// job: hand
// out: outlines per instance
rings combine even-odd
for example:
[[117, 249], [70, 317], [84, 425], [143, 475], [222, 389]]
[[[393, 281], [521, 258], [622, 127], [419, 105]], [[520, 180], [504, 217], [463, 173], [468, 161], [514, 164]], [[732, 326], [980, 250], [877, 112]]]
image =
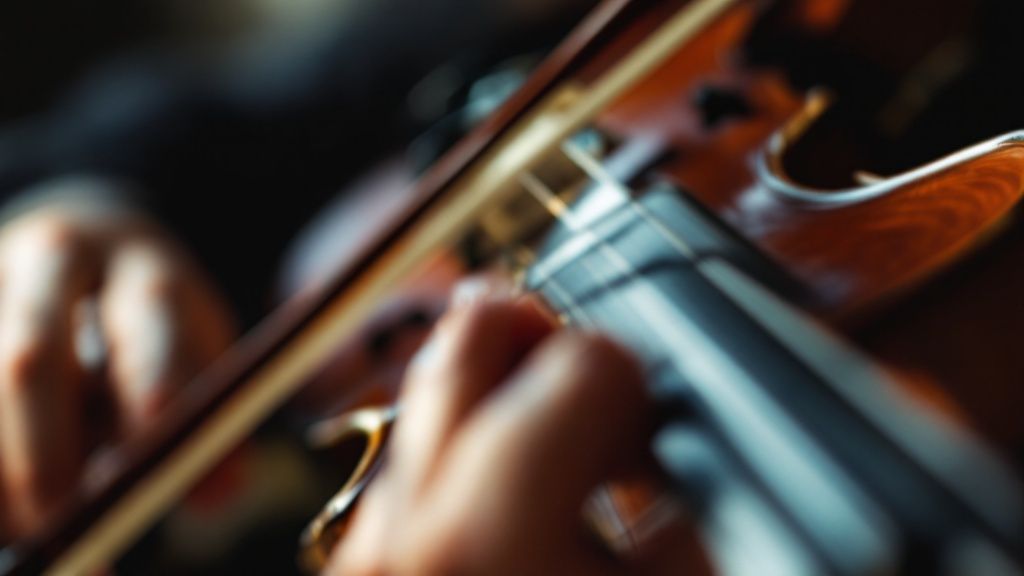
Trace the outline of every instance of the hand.
[[55, 182], [42, 194], [47, 198], [0, 228], [0, 511], [0, 530], [13, 537], [33, 531], [74, 491], [96, 446], [135, 433], [151, 420], [170, 397], [232, 341], [233, 324], [224, 303], [190, 258], [150, 220], [101, 194], [109, 184], [84, 179]]
[[555, 332], [548, 317], [527, 301], [474, 303], [447, 316], [412, 364], [401, 399], [401, 414], [389, 447], [389, 460], [357, 508], [351, 527], [333, 555], [326, 573], [339, 575], [470, 574], [659, 574], [686, 568], [689, 574], [707, 573], [707, 567], [693, 537], [681, 524], [665, 530], [630, 560], [616, 558], [598, 546], [581, 521], [581, 510], [594, 489], [626, 473], [647, 451], [652, 416], [639, 367], [627, 352], [604, 337], [567, 330]]

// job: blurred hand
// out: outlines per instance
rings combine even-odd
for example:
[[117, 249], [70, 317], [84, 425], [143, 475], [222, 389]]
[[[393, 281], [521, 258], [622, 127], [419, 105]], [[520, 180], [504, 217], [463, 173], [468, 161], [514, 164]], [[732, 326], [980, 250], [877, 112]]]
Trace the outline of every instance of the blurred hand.
[[107, 185], [93, 180], [67, 180], [47, 186], [44, 199], [0, 228], [0, 498], [0, 525], [11, 537], [34, 530], [75, 489], [97, 445], [140, 431], [182, 385], [226, 347], [233, 337], [233, 322], [223, 301], [187, 254], [151, 221], [102, 194], [75, 194], [79, 190], [95, 192]]
[[682, 525], [668, 528], [634, 558], [616, 558], [598, 545], [581, 518], [581, 510], [594, 489], [626, 473], [648, 451], [651, 413], [639, 367], [629, 354], [605, 338], [569, 330], [555, 332], [549, 318], [529, 302], [476, 302], [448, 314], [413, 362], [403, 392], [400, 416], [391, 441], [386, 468], [375, 478], [355, 514], [350, 529], [334, 553], [326, 573], [339, 575], [524, 574], [619, 574], [704, 573], [708, 570], [690, 532]]

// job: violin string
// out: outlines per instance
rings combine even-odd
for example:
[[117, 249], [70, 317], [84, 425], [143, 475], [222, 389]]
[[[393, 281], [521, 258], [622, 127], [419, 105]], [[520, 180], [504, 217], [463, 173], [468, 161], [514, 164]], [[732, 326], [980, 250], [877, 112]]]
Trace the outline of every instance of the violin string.
[[[657, 535], [663, 528], [684, 515], [686, 511], [673, 499], [663, 493], [637, 513], [631, 515], [620, 507], [612, 484], [606, 484], [591, 495], [588, 505], [591, 510], [594, 527], [609, 547], [617, 554], [627, 557], [637, 554], [643, 544]], [[598, 322], [580, 305], [570, 291], [556, 277], [550, 277], [544, 281], [544, 287], [565, 310], [575, 325], [586, 328], [595, 329], [599, 326]]]
[[599, 161], [577, 144], [569, 140], [562, 144], [561, 148], [566, 157], [571, 160], [593, 180], [605, 188], [614, 193], [639, 217], [665, 238], [668, 242], [681, 256], [690, 260], [695, 260], [698, 256], [696, 250], [683, 238], [666, 226], [645, 206], [636, 200], [625, 185], [611, 174]]
[[[718, 391], [718, 396], [725, 392], [732, 401], [743, 397], [735, 386], [744, 379], [738, 376], [737, 368], [722, 351], [707, 345], [698, 336], [699, 328], [679, 316], [673, 326], [675, 333], [664, 325], [665, 320], [652, 304], [665, 299], [657, 290], [643, 282], [643, 276], [620, 251], [576, 218], [569, 210], [569, 205], [532, 173], [524, 172], [519, 179], [526, 190], [553, 214], [554, 218], [572, 232], [589, 237], [605, 257], [604, 262], [623, 274], [616, 279], [636, 279], [638, 292], [625, 295], [630, 302], [628, 313], [641, 318], [655, 339], [674, 341], [672, 348], [703, 359], [697, 363], [681, 361], [703, 376], [694, 380], [681, 373], [682, 377], [691, 383], [702, 382], [699, 388]], [[810, 488], [830, 495], [829, 500], [836, 502], [841, 495], [829, 488], [828, 479], [816, 474], [801, 455], [812, 454], [825, 458], [824, 449], [808, 436], [805, 431], [788, 422], [779, 406], [763, 398], [752, 402], [732, 402], [732, 410], [759, 439], [759, 449], [772, 452], [772, 458], [794, 478]], [[812, 534], [812, 529], [784, 511], [777, 518], [790, 526], [793, 535], [805, 543], [812, 556], [826, 565], [831, 564], [828, 556]], [[614, 287], [599, 274], [592, 259], [579, 258], [580, 265], [604, 290], [611, 292]], [[559, 293], [567, 302], [582, 312], [582, 308], [569, 290], [559, 287]], [[550, 288], [556, 280], [552, 276], [541, 280]], [[713, 374], [705, 369], [713, 363], [719, 368]], [[653, 522], [659, 520], [660, 514], [645, 515]], [[599, 323], [589, 318], [588, 323], [596, 327]], [[735, 430], [725, 434], [731, 438]], [[773, 423], [771, 427], [765, 427], [768, 421]], [[720, 396], [715, 403], [724, 401]]]
[[[599, 250], [613, 266], [622, 273], [622, 278], [642, 278], [642, 274], [632, 264], [627, 257], [585, 223], [581, 223], [571, 211], [567, 203], [531, 172], [523, 172], [518, 179], [525, 189], [543, 206], [548, 209], [554, 218], [577, 236], [586, 238], [589, 244]], [[611, 284], [606, 280], [593, 268], [593, 264], [584, 258], [577, 258], [578, 261], [597, 282], [601, 288], [610, 292], [612, 288]], [[578, 311], [583, 312], [571, 293], [565, 291], [566, 303], [571, 305]], [[541, 278], [541, 281], [552, 281], [553, 275]]]
[[[634, 553], [665, 526], [684, 515], [684, 510], [675, 500], [662, 494], [627, 521], [610, 488], [595, 493], [592, 502], [596, 509], [605, 511], [607, 515], [604, 519], [608, 522], [603, 525], [608, 543], [617, 552], [627, 554]], [[520, 182], [535, 199], [550, 212], [555, 219], [577, 234], [588, 236], [591, 241], [603, 251], [609, 251], [628, 278], [640, 279], [640, 274], [617, 249], [587, 226], [578, 222], [570, 211], [568, 204], [549, 188], [534, 173], [524, 172], [520, 177]], [[579, 303], [576, 297], [552, 274], [543, 280], [544, 285], [563, 306], [577, 325], [594, 328], [600, 325]], [[611, 291], [613, 287], [593, 269], [593, 264], [580, 257], [580, 263], [589, 275], [597, 281], [604, 290]]]
[[[602, 534], [617, 553], [629, 555], [637, 553], [645, 543], [650, 541], [669, 525], [687, 516], [687, 511], [677, 500], [666, 492], [661, 493], [641, 510], [637, 511], [627, 519], [613, 492], [614, 487], [606, 484], [606, 489], [596, 491], [591, 500], [592, 505], [599, 511], [605, 512], [601, 526]], [[585, 309], [578, 305], [576, 299], [566, 287], [555, 277], [545, 280], [545, 288], [567, 308], [576, 325], [591, 328], [598, 328], [598, 323]]]
[[[626, 186], [606, 170], [599, 161], [572, 141], [566, 141], [561, 145], [562, 152], [594, 182], [598, 184], [601, 191], [613, 194], [618, 201], [663, 238], [682, 258], [691, 261], [700, 259], [696, 249], [686, 240], [664, 224], [645, 206], [637, 201]], [[571, 212], [568, 204], [554, 192], [549, 189], [537, 176], [525, 171], [519, 178], [521, 184], [554, 218], [575, 233], [585, 233], [586, 242], [567, 244], [563, 250], [545, 256], [544, 260], [534, 265], [535, 273], [542, 279], [549, 278], [576, 261], [580, 254], [602, 243], [604, 239], [591, 231], [588, 235], [584, 231], [593, 227], [573, 217], [571, 222], [564, 217]]]
[[[622, 252], [594, 229], [599, 219], [580, 220], [568, 203], [532, 172], [526, 171], [519, 175], [519, 182], [528, 193], [561, 224], [574, 234], [574, 238], [564, 246], [570, 247], [567, 257], [557, 251], [532, 265], [538, 283], [547, 282], [564, 302], [571, 316], [575, 316], [578, 322], [585, 319], [587, 324], [596, 327], [598, 323], [590, 318], [570, 292], [561, 288], [559, 282], [552, 283], [559, 272], [574, 263], [579, 262], [591, 278], [595, 280], [601, 289], [611, 293], [613, 289], [610, 280], [602, 280], [602, 276], [584, 256], [594, 248], [605, 255], [605, 260], [619, 270], [619, 280], [633, 279], [642, 280], [643, 276]], [[696, 251], [683, 239], [671, 232], [642, 205], [635, 200], [625, 187], [588, 154], [569, 140], [562, 145], [563, 152], [592, 180], [601, 185], [600, 190], [614, 194], [643, 222], [656, 230], [683, 259], [690, 261], [695, 259]], [[649, 308], [646, 301], [636, 303], [643, 309]], [[558, 260], [556, 266], [545, 265], [554, 258]], [[581, 247], [575, 243], [580, 239], [584, 240]]]

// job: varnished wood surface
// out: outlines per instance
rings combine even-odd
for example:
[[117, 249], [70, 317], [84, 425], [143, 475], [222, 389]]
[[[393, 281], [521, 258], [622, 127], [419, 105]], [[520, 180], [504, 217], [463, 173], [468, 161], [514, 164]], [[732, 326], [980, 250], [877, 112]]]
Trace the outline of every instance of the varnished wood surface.
[[[667, 64], [653, 80], [639, 87], [600, 117], [600, 125], [619, 137], [657, 140], [672, 150], [671, 157], [656, 169], [678, 183], [814, 289], [828, 313], [853, 312], [907, 289], [955, 260], [988, 234], [1019, 199], [1024, 185], [1024, 153], [1017, 147], [954, 169], [891, 195], [867, 203], [826, 210], [791, 202], [762, 187], [754, 170], [754, 157], [764, 150], [771, 135], [799, 111], [804, 99], [775, 74], [745, 71], [733, 62], [731, 50], [745, 35], [754, 17], [753, 9], [738, 10], [709, 30], [699, 43]], [[732, 88], [747, 96], [755, 115], [731, 121], [708, 132], [686, 98], [701, 84]]]
[[[1015, 342], [1024, 329], [1023, 251], [1017, 207], [1024, 192], [1024, 146], [1012, 144], [989, 156], [947, 170], [879, 199], [843, 207], [822, 209], [788, 201], [767, 190], [756, 177], [755, 160], [773, 134], [800, 110], [805, 97], [772, 71], [745, 69], [735, 49], [754, 21], [756, 7], [749, 5], [713, 26], [684, 54], [678, 54], [651, 81], [643, 83], [600, 117], [599, 126], [621, 138], [654, 140], [671, 152], [655, 170], [687, 190], [811, 289], [815, 298], [801, 303], [846, 333], [904, 377], [909, 386], [936, 386], [950, 396], [940, 401], [958, 403], [971, 423], [1008, 451], [1016, 453], [1024, 443], [1024, 428], [1012, 410], [1024, 397], [1024, 355]], [[700, 84], [728, 88], [746, 96], [754, 112], [750, 117], [730, 120], [709, 132], [689, 99]], [[639, 22], [587, 68], [584, 78], [597, 73], [659, 22], [656, 15]], [[802, 161], [815, 149], [811, 143], [801, 150]]]
[[[881, 198], [840, 208], [820, 210], [784, 206], [774, 225], [769, 225], [758, 239], [769, 252], [790, 265], [792, 271], [819, 290], [830, 301], [852, 310], [897, 297], [969, 255], [1005, 223], [1024, 192], [1024, 147], [1012, 146], [988, 156], [957, 167]], [[760, 189], [746, 194], [768, 194]]]

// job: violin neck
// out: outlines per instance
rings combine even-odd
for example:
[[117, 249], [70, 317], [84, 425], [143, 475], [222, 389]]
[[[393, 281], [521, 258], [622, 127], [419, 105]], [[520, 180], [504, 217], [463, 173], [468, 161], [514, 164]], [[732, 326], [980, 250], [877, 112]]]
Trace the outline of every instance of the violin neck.
[[667, 419], [653, 446], [659, 460], [705, 526], [718, 526], [716, 548], [726, 559], [739, 546], [771, 546], [789, 574], [943, 573], [936, 561], [952, 551], [985, 550], [994, 565], [1013, 565], [1023, 560], [1017, 554], [1024, 514], [1011, 473], [964, 431], [938, 419], [899, 392], [881, 368], [832, 335], [776, 294], [793, 286], [769, 261], [675, 188], [661, 183], [635, 196], [594, 183], [560, 219], [528, 269], [525, 281], [573, 323], [609, 332], [633, 346], [647, 364], [651, 388]]

